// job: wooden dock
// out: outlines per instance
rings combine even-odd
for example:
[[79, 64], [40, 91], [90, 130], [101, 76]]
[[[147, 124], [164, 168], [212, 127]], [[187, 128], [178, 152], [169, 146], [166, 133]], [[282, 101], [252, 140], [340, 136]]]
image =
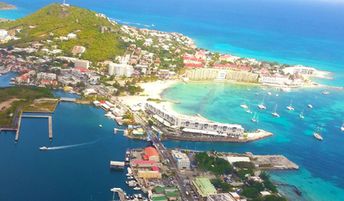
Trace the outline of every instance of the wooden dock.
[[18, 120], [18, 127], [16, 131], [15, 141], [18, 141], [19, 140], [20, 130], [21, 122], [22, 118], [47, 118], [48, 120], [48, 135], [50, 140], [52, 140], [53, 136], [52, 125], [52, 116], [46, 115], [33, 115], [25, 114], [21, 114]]

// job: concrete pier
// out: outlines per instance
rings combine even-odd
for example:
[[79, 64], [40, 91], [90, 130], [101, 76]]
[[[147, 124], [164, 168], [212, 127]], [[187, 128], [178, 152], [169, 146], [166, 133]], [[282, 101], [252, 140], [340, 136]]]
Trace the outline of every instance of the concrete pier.
[[127, 201], [124, 191], [120, 188], [113, 188], [110, 190], [114, 193], [117, 193], [120, 199], [120, 201]]
[[19, 140], [20, 128], [22, 118], [47, 118], [48, 120], [48, 134], [50, 141], [53, 137], [52, 124], [52, 116], [40, 115], [33, 115], [25, 114], [21, 114], [18, 121], [18, 126], [15, 138], [15, 141], [18, 141]]

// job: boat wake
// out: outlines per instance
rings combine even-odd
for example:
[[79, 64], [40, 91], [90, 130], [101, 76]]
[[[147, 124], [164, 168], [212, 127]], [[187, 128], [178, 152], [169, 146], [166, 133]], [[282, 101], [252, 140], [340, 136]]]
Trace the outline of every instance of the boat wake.
[[101, 140], [102, 139], [100, 139], [93, 141], [84, 143], [69, 145], [62, 146], [46, 147], [44, 146], [39, 148], [40, 150], [45, 151], [56, 150], [60, 150], [74, 148], [81, 147], [94, 144]]

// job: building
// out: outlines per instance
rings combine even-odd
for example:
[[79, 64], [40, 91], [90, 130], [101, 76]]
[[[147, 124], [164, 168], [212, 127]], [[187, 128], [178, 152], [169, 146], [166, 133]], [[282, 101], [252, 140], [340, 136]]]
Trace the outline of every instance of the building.
[[177, 128], [181, 129], [185, 133], [201, 134], [206, 135], [220, 137], [226, 137], [239, 138], [243, 137], [244, 132], [244, 128], [240, 125], [236, 124], [229, 124], [214, 122], [208, 120], [197, 116], [189, 116], [178, 114], [173, 113], [172, 111], [168, 111], [163, 107], [155, 103], [146, 103], [145, 108], [148, 113], [151, 113], [156, 120], [168, 127]]
[[127, 64], [123, 64], [111, 63], [108, 66], [108, 74], [110, 75], [114, 75], [119, 77], [123, 76], [127, 77], [131, 77], [134, 72], [134, 70], [133, 66]]
[[206, 200], [208, 196], [217, 194], [217, 192], [215, 188], [208, 178], [202, 177], [196, 177], [192, 182], [193, 186], [195, 191], [198, 195], [200, 197], [204, 200]]
[[228, 193], [222, 193], [220, 194], [210, 195], [207, 197], [207, 201], [236, 201], [236, 199], [232, 197], [232, 195]]
[[300, 65], [296, 65], [298, 66], [287, 67], [282, 70], [285, 74], [289, 74], [291, 75], [298, 74], [308, 76], [312, 76], [316, 71], [316, 69], [315, 68], [307, 67]]
[[90, 61], [86, 60], [76, 59], [74, 62], [74, 67], [77, 68], [83, 68], [88, 69], [90, 66]]
[[158, 162], [160, 161], [159, 154], [155, 147], [149, 146], [150, 147], [146, 147], [144, 150], [144, 154], [143, 158], [146, 160]]
[[236, 162], [250, 162], [250, 158], [245, 156], [229, 156], [225, 158], [230, 164], [232, 164]]
[[40, 80], [56, 80], [57, 78], [56, 74], [52, 73], [48, 73], [40, 72], [38, 73], [37, 74], [37, 79]]
[[188, 156], [184, 153], [179, 151], [173, 150], [172, 151], [172, 155], [175, 160], [176, 160], [178, 169], [190, 169], [190, 160]]
[[137, 175], [138, 175], [139, 178], [146, 179], [160, 179], [162, 178], [162, 174], [158, 171], [150, 170], [139, 170]]

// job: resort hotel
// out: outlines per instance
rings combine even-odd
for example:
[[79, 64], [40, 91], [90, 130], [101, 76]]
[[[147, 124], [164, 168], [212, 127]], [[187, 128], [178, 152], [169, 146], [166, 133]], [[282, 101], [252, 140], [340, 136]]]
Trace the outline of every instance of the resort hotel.
[[146, 112], [152, 115], [154, 119], [155, 119], [165, 126], [171, 128], [176, 129], [180, 129], [183, 133], [196, 134], [200, 134], [219, 137], [242, 138], [244, 134], [244, 129], [241, 125], [233, 124], [228, 124], [213, 122], [199, 116], [188, 116], [175, 113], [171, 111], [166, 110], [164, 106], [154, 103], [146, 103], [145, 108]]

